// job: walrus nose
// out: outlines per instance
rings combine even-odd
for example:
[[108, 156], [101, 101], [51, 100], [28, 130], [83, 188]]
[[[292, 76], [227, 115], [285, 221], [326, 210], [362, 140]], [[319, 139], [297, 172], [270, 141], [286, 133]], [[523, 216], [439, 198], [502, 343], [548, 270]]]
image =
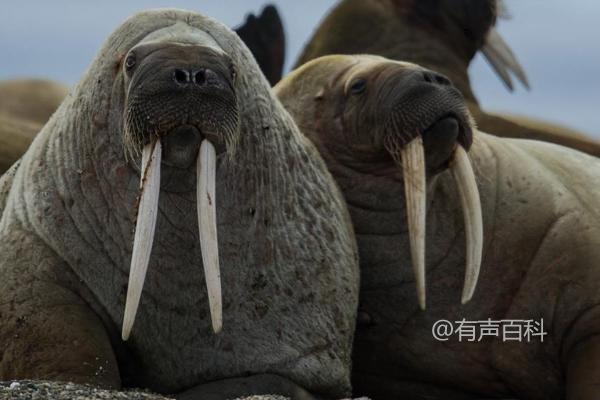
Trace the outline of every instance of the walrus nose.
[[176, 68], [173, 73], [172, 77], [174, 82], [179, 86], [184, 87], [219, 87], [226, 83], [220, 75], [214, 71], [208, 68], [200, 68], [190, 69], [182, 68]]

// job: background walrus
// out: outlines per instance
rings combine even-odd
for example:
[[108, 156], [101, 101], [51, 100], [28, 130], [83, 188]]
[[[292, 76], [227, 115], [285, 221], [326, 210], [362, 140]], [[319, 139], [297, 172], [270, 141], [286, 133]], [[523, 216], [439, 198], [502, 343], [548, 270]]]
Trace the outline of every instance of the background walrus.
[[574, 130], [528, 118], [489, 113], [481, 108], [471, 88], [468, 72], [469, 65], [478, 51], [482, 51], [505, 82], [512, 87], [509, 73], [513, 73], [526, 84], [525, 75], [511, 51], [496, 32], [494, 26], [500, 9], [497, 0], [341, 0], [327, 15], [307, 43], [296, 64], [301, 65], [312, 59], [329, 54], [375, 54], [395, 60], [413, 62], [448, 76], [464, 96], [470, 111], [481, 130], [498, 136], [542, 140], [567, 146], [596, 156], [600, 155], [600, 143]]
[[293, 121], [272, 94], [251, 55], [232, 30], [202, 15], [176, 10], [142, 12], [129, 19], [110, 36], [85, 75], [37, 137], [20, 162], [0, 180], [0, 273], [4, 281], [0, 290], [0, 342], [4, 348], [0, 365], [0, 379], [37, 378], [94, 383], [105, 387], [142, 386], [161, 392], [178, 392], [209, 381], [208, 392], [227, 398], [242, 394], [235, 387], [273, 391], [273, 380], [285, 381], [291, 393], [307, 393], [292, 383], [323, 395], [340, 396], [349, 391], [350, 350], [354, 327], [358, 287], [355, 241], [343, 201], [315, 148], [300, 134]]
[[[600, 251], [600, 160], [576, 151], [543, 142], [499, 138], [475, 131], [461, 95], [444, 76], [413, 64], [397, 62], [374, 56], [328, 56], [311, 61], [284, 78], [274, 89], [303, 132], [316, 144], [345, 196], [358, 240], [361, 268], [361, 295], [353, 361], [353, 385], [356, 393], [378, 399], [403, 398], [417, 399], [514, 398], [533, 399], [597, 399], [597, 378], [600, 371], [599, 313]], [[504, 342], [501, 335], [459, 342], [456, 336], [442, 342], [432, 338], [432, 327], [437, 320], [461, 321], [512, 320], [542, 320], [547, 337]], [[483, 258], [477, 291], [473, 294], [481, 254]]]
[[51, 81], [36, 79], [19, 79], [0, 82], [0, 175], [6, 171], [26, 150], [30, 143], [62, 101], [69, 90], [65, 86]]

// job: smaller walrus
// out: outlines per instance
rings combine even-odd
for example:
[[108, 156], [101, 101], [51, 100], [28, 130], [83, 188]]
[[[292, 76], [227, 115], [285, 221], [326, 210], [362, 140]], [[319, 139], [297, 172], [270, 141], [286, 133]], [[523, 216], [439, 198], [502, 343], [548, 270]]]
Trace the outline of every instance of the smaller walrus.
[[[358, 322], [353, 351], [353, 393], [376, 399], [454, 399], [495, 398], [597, 400], [600, 371], [600, 199], [600, 160], [577, 151], [538, 141], [500, 138], [475, 130], [461, 94], [446, 77], [413, 64], [378, 57], [337, 55], [318, 58], [290, 73], [274, 89], [305, 135], [316, 145], [345, 196], [358, 241], [361, 271], [361, 290]], [[449, 336], [435, 336], [441, 320], [446, 331]], [[461, 306], [472, 295], [476, 280], [477, 289], [470, 302]], [[466, 264], [467, 280], [462, 284]]]
[[600, 143], [589, 136], [558, 125], [545, 123], [532, 119], [515, 118], [509, 115], [499, 115], [485, 111], [480, 105], [471, 87], [468, 70], [470, 64], [479, 50], [483, 53], [506, 85], [511, 88], [510, 74], [512, 73], [527, 86], [527, 79], [515, 56], [496, 31], [494, 27], [502, 9], [498, 0], [341, 0], [326, 16], [309, 39], [296, 64], [300, 66], [312, 59], [329, 54], [373, 54], [396, 60], [412, 62], [440, 73], [448, 77], [464, 96], [470, 111], [481, 130], [498, 136], [542, 140], [567, 146], [600, 157]]
[[171, 9], [142, 12], [128, 19], [110, 35], [83, 77], [42, 130], [18, 164], [0, 179], [0, 326], [0, 380], [37, 379], [91, 383], [105, 388], [142, 387], [162, 393], [183, 393], [200, 398], [228, 399], [250, 394], [279, 393], [297, 398], [342, 397], [350, 392], [350, 360], [358, 297], [358, 269], [355, 238], [343, 199], [317, 150], [302, 134], [274, 95], [247, 47], [232, 30], [211, 19], [192, 12]]

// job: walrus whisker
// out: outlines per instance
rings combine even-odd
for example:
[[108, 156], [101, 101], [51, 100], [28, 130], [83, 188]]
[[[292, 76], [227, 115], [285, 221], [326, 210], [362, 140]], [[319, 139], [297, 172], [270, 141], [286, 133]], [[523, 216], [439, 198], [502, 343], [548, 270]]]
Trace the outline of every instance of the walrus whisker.
[[472, 297], [476, 287], [481, 265], [483, 245], [483, 231], [482, 212], [480, 198], [474, 173], [467, 153], [461, 145], [456, 148], [453, 161], [450, 166], [451, 171], [457, 186], [461, 202], [464, 218], [466, 242], [466, 259], [465, 280], [462, 295], [462, 304], [468, 302]]
[[197, 162], [197, 205], [199, 236], [206, 283], [213, 331], [218, 334], [222, 328], [222, 306], [221, 283], [219, 261], [216, 216], [215, 178], [216, 172], [216, 153], [215, 148], [209, 140], [202, 140]]
[[142, 153], [142, 168], [140, 182], [140, 188], [141, 192], [132, 255], [122, 330], [122, 337], [124, 341], [129, 338], [137, 312], [152, 248], [157, 217], [160, 186], [160, 177], [162, 146], [160, 140], [156, 139], [144, 147]]
[[410, 241], [411, 256], [416, 283], [418, 300], [420, 308], [424, 310], [426, 306], [425, 261], [426, 197], [426, 177], [425, 160], [423, 140], [421, 136], [417, 135], [414, 139], [407, 144], [400, 150], [405, 190], [408, 225]]

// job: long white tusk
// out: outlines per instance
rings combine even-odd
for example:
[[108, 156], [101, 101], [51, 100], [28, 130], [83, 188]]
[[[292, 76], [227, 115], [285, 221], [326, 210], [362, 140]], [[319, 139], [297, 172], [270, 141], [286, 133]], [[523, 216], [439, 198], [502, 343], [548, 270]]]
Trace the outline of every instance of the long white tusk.
[[406, 201], [406, 208], [407, 212], [411, 251], [411, 256], [416, 283], [418, 299], [420, 307], [424, 310], [426, 306], [425, 261], [425, 237], [426, 215], [426, 178], [425, 161], [423, 141], [421, 136], [417, 136], [401, 150], [401, 155]]
[[216, 154], [214, 146], [208, 140], [204, 140], [201, 145], [197, 163], [197, 193], [198, 221], [200, 237], [200, 243], [208, 295], [213, 331], [218, 334], [222, 328], [222, 307], [221, 284], [218, 249], [216, 217], [215, 181], [216, 169]]
[[142, 158], [142, 167], [140, 183], [141, 196], [140, 200], [135, 233], [127, 293], [122, 331], [122, 337], [124, 341], [129, 338], [134, 322], [139, 304], [153, 243], [158, 209], [158, 201], [160, 189], [160, 174], [162, 147], [159, 139], [143, 147]]
[[476, 287], [481, 265], [483, 245], [483, 228], [481, 204], [475, 176], [467, 153], [463, 147], [459, 145], [456, 149], [454, 159], [451, 165], [451, 170], [459, 192], [464, 219], [466, 242], [466, 260], [465, 281], [462, 296], [462, 304], [464, 304], [472, 298]]

